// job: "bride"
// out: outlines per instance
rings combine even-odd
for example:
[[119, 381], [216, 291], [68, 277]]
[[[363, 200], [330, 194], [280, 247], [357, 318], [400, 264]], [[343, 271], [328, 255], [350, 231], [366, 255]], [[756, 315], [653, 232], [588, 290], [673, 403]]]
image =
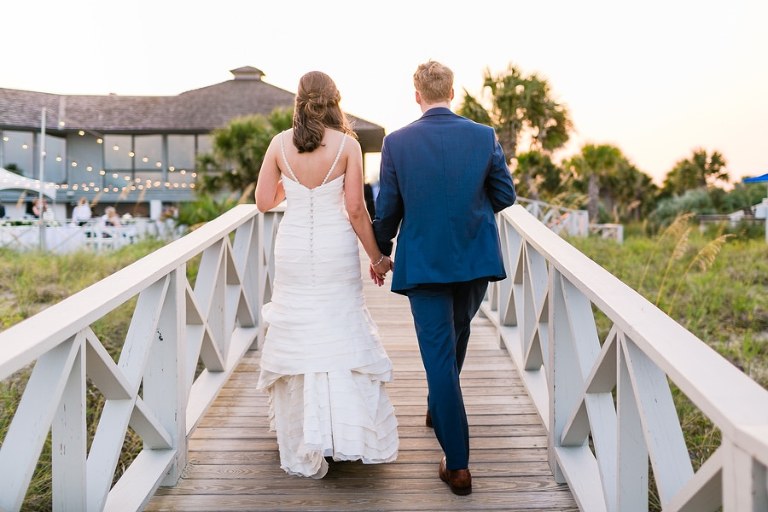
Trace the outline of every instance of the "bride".
[[364, 301], [358, 240], [370, 259], [369, 274], [379, 287], [393, 264], [377, 247], [364, 199], [361, 148], [339, 104], [340, 95], [331, 77], [315, 70], [301, 77], [295, 101], [293, 128], [274, 136], [264, 158], [256, 189], [257, 208], [265, 213], [287, 198], [287, 208], [279, 227], [275, 245], [276, 270], [272, 300], [262, 308], [268, 328], [262, 351], [258, 387], [269, 394], [270, 428], [276, 431], [282, 469], [293, 475], [321, 478], [328, 472], [328, 460], [361, 460], [365, 463], [383, 463], [395, 460], [398, 449], [397, 421], [384, 384], [392, 379], [392, 367]]

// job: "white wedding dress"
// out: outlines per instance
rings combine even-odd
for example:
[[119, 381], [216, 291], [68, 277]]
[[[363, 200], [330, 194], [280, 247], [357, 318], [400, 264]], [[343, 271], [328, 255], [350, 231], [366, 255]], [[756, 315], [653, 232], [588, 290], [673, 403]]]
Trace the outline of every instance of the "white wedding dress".
[[392, 365], [381, 343], [377, 328], [366, 307], [363, 294], [358, 240], [349, 222], [344, 203], [344, 174], [328, 182], [344, 146], [344, 136], [334, 162], [321, 185], [310, 190], [298, 181], [286, 158], [281, 134], [282, 157], [290, 176], [283, 176], [287, 207], [276, 237], [274, 290], [271, 301], [263, 307], [263, 318], [268, 324], [262, 355], [258, 387], [269, 394], [270, 427], [276, 431], [282, 469], [290, 474], [321, 478], [328, 472], [327, 456], [337, 460], [361, 460], [365, 463], [393, 462], [398, 452], [397, 420], [384, 386], [392, 378]]

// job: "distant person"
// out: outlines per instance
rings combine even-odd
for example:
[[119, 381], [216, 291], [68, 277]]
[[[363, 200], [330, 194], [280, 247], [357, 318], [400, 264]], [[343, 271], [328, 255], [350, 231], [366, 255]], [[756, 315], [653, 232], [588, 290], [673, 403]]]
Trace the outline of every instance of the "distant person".
[[43, 196], [42, 200], [39, 198], [35, 198], [33, 202], [32, 209], [32, 215], [36, 218], [41, 218], [48, 209], [48, 205], [46, 200]]
[[85, 197], [81, 197], [77, 205], [73, 210], [72, 215], [72, 222], [78, 226], [82, 226], [88, 224], [92, 217], [92, 211], [87, 199]]
[[108, 227], [121, 227], [122, 223], [120, 217], [117, 213], [115, 207], [110, 206], [105, 209], [105, 213], [102, 217], [102, 222], [103, 226]]
[[364, 198], [367, 210], [371, 219], [375, 218], [375, 201], [373, 189], [371, 183], [365, 183], [364, 188]]
[[0, 218], [5, 218], [6, 216], [6, 210], [4, 205], [0, 204]]
[[420, 119], [386, 136], [383, 144], [374, 230], [381, 253], [390, 255], [393, 248], [392, 240], [399, 231], [391, 291], [408, 295], [428, 384], [428, 408], [424, 423], [432, 427], [445, 455], [440, 462], [438, 474], [454, 494], [465, 495], [472, 492], [472, 481], [469, 469], [469, 430], [459, 377], [467, 348], [471, 321], [478, 310], [490, 282], [506, 278], [494, 214], [515, 203], [516, 194], [505, 156], [493, 129], [455, 114], [449, 108], [454, 95], [452, 70], [437, 62], [430, 61], [419, 66], [414, 74], [415, 98], [423, 114]]

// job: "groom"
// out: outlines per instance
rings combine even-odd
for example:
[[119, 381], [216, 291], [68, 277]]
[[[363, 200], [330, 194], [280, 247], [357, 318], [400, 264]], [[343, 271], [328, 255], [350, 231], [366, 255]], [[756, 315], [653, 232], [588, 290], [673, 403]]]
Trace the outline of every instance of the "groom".
[[452, 70], [438, 62], [430, 61], [419, 66], [414, 74], [415, 98], [423, 113], [421, 118], [385, 137], [381, 155], [380, 190], [376, 203], [376, 215], [373, 225], [379, 247], [386, 256], [392, 253], [392, 240], [399, 230], [391, 291], [408, 295], [429, 389], [427, 425], [432, 426], [445, 455], [441, 460], [438, 474], [456, 495], [471, 494], [471, 475], [469, 471], [469, 431], [459, 378], [466, 351], [471, 320], [479, 309], [489, 282], [504, 279], [505, 275], [494, 214], [513, 204], [516, 198], [513, 182], [502, 150], [492, 128], [475, 123], [451, 112], [450, 103], [454, 96]]

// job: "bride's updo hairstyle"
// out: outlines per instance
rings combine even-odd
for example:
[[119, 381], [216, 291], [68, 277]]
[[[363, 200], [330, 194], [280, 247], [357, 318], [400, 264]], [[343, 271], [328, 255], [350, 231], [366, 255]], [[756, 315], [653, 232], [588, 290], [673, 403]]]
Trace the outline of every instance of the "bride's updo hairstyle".
[[298, 149], [299, 153], [311, 152], [321, 145], [325, 128], [335, 129], [357, 138], [346, 116], [339, 106], [341, 96], [333, 80], [325, 73], [318, 71], [311, 71], [301, 77], [295, 101], [295, 106], [293, 118], [293, 143]]

